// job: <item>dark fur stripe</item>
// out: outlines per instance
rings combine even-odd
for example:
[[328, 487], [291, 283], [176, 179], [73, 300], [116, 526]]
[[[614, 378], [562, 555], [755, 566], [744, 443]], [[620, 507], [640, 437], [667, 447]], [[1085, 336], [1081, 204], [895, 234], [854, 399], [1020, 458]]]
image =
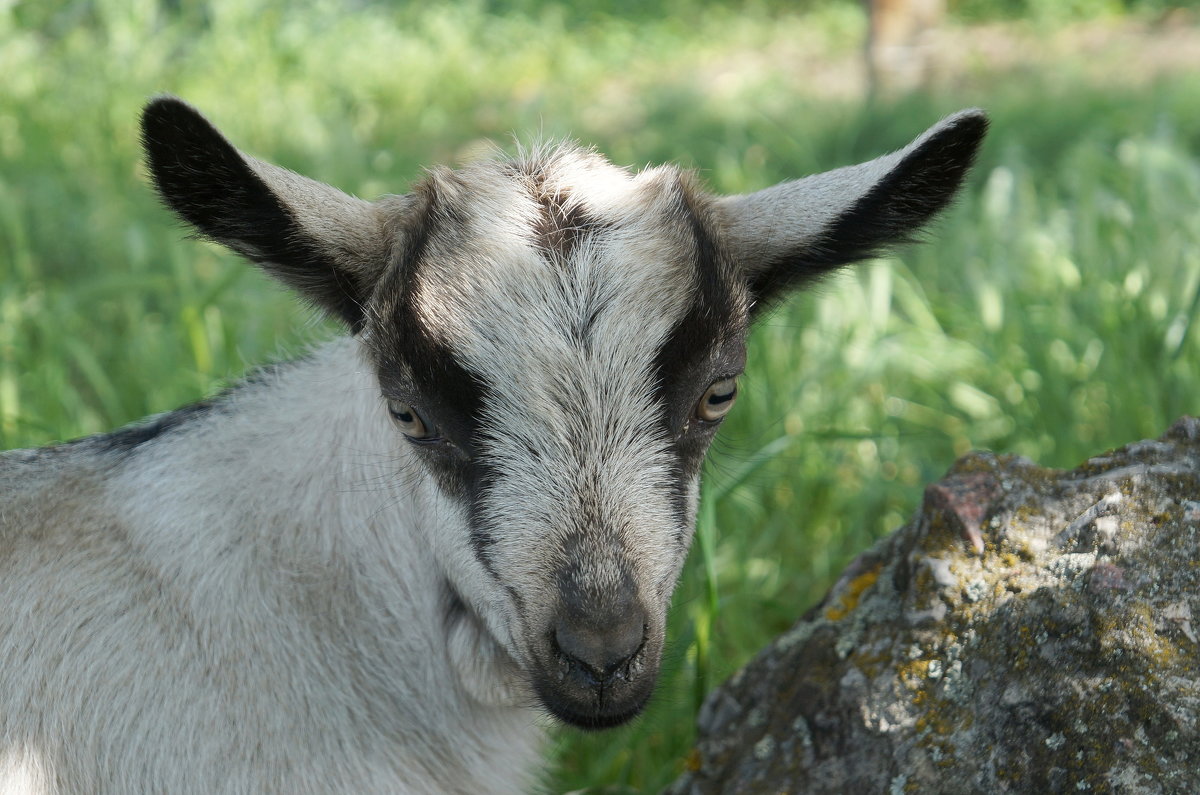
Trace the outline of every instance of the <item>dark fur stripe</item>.
[[551, 262], [568, 263], [572, 254], [586, 239], [604, 226], [579, 203], [570, 203], [568, 195], [561, 191], [546, 190], [544, 173], [535, 173], [530, 176], [531, 185], [530, 191], [540, 210], [539, 218], [535, 223], [533, 231], [535, 244]]
[[[682, 495], [688, 481], [698, 475], [712, 435], [694, 426], [692, 419], [695, 402], [713, 379], [739, 374], [744, 362], [745, 295], [743, 286], [733, 277], [726, 257], [709, 231], [703, 206], [699, 205], [688, 184], [680, 182], [677, 192], [676, 217], [693, 241], [694, 301], [661, 348], [655, 362], [660, 400], [665, 407], [664, 430], [675, 439], [679, 483], [671, 488]], [[692, 427], [692, 432], [680, 434], [683, 427]]]
[[210, 413], [220, 403], [219, 398], [198, 402], [152, 418], [147, 421], [141, 421], [110, 432], [74, 439], [52, 448], [44, 448], [43, 452], [84, 445], [102, 454], [123, 458], [133, 453], [143, 446], [172, 433], [197, 419]]
[[221, 409], [228, 399], [236, 393], [270, 381], [278, 377], [280, 373], [297, 363], [304, 361], [306, 356], [295, 359], [266, 365], [256, 368], [241, 380], [222, 390], [215, 396], [113, 431], [72, 440], [66, 445], [87, 444], [105, 453], [124, 455], [135, 452], [147, 444], [168, 435]]
[[[463, 224], [462, 212], [452, 197], [441, 195], [438, 183], [453, 185], [457, 177], [448, 171], [413, 188], [417, 202], [404, 236], [408, 243], [401, 257], [392, 266], [379, 293], [393, 297], [393, 303], [387, 313], [391, 321], [379, 327], [386, 335], [372, 340], [381, 383], [386, 393], [411, 394], [420, 412], [450, 444], [433, 444], [422, 451], [443, 492], [457, 499], [468, 511], [471, 547], [479, 563], [495, 579], [500, 580], [487, 551], [495, 542], [489, 530], [480, 523], [478, 505], [494, 474], [479, 458], [480, 420], [488, 389], [485, 381], [462, 365], [452, 350], [420, 324], [414, 293], [432, 240], [436, 234], [445, 235]], [[403, 382], [405, 372], [411, 377], [411, 383]]]

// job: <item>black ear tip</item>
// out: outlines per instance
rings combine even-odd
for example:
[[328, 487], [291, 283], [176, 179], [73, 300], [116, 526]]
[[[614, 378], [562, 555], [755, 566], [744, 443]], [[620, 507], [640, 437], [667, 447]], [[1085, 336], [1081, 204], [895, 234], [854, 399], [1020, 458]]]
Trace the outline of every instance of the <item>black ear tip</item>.
[[166, 204], [185, 220], [207, 233], [212, 233], [213, 208], [221, 206], [219, 198], [254, 180], [245, 163], [237, 151], [208, 120], [189, 104], [173, 96], [160, 96], [145, 105], [141, 118], [141, 138], [149, 176]]
[[959, 112], [946, 119], [946, 129], [959, 139], [976, 148], [980, 145], [989, 129], [990, 121], [985, 111], [978, 108], [971, 108]]
[[198, 115], [196, 111], [186, 103], [176, 97], [168, 95], [160, 95], [149, 101], [141, 113], [141, 126], [143, 134], [147, 136], [154, 132], [174, 123], [181, 117], [189, 114]]
[[169, 112], [173, 109], [186, 108], [191, 108], [190, 105], [180, 98], [173, 95], [164, 93], [156, 95], [148, 101], [143, 111], [143, 116], [149, 116]]
[[950, 116], [950, 120], [957, 124], [961, 124], [965, 127], [986, 130], [989, 122], [989, 118], [986, 111], [976, 107], [964, 109], [955, 113]]
[[[914, 142], [912, 153], [919, 161], [935, 161], [941, 163], [939, 170], [943, 173], [964, 176], [974, 163], [989, 127], [989, 119], [982, 109], [974, 108], [961, 111], [945, 118]], [[957, 189], [956, 182], [949, 192]]]
[[141, 136], [144, 147], [152, 156], [159, 147], [165, 146], [176, 147], [182, 144], [195, 144], [224, 139], [213, 125], [193, 106], [174, 96], [163, 95], [154, 98], [144, 108], [141, 115]]

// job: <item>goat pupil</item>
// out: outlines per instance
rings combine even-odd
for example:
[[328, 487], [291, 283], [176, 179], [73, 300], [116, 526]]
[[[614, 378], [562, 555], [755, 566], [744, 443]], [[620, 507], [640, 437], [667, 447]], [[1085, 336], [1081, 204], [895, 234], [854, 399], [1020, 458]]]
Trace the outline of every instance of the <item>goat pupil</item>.
[[719, 406], [732, 400], [734, 396], [734, 391], [732, 390], [724, 394], [716, 393], [711, 394], [708, 403], [712, 406]]

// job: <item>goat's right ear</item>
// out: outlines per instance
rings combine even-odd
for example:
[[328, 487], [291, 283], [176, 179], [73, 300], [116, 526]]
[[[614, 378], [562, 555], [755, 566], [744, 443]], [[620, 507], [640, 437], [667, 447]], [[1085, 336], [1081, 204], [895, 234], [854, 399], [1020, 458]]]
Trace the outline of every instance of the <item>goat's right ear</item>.
[[296, 290], [309, 301], [343, 320], [356, 333], [364, 322], [364, 305], [387, 260], [390, 244], [375, 206], [331, 187], [239, 153], [196, 109], [174, 97], [160, 97], [147, 104], [141, 119], [142, 140], [151, 175], [161, 197], [174, 212], [197, 229], [202, 236], [230, 247]]

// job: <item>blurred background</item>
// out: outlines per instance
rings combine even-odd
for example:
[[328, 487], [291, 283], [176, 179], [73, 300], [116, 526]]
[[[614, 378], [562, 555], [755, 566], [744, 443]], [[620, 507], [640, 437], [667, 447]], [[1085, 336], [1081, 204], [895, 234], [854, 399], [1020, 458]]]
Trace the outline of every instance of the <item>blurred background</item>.
[[196, 400], [267, 360], [288, 357], [337, 332], [253, 270], [213, 246], [193, 241], [156, 203], [140, 163], [136, 127], [139, 108], [154, 93], [173, 92], [200, 107], [243, 149], [367, 198], [404, 190], [425, 165], [460, 162], [517, 139], [575, 137], [633, 168], [666, 160], [695, 168], [715, 191], [739, 192], [873, 157], [902, 145], [942, 115], [969, 105], [989, 109], [993, 130], [963, 197], [919, 246], [847, 271], [780, 309], [756, 330], [738, 407], [724, 427], [708, 468], [698, 539], [676, 598], [660, 691], [647, 714], [631, 726], [597, 736], [555, 730], [547, 791], [653, 792], [684, 769], [702, 696], [811, 606], [850, 558], [907, 519], [926, 484], [972, 447], [1028, 456], [1047, 466], [1068, 467], [1113, 446], [1160, 434], [1175, 417], [1200, 407], [1200, 37], [1200, 7], [1166, 0], [915, 0], [867, 5], [845, 0], [538, 3], [528, 0], [422, 3], [316, 0], [0, 0], [0, 447], [33, 446], [96, 432]]

